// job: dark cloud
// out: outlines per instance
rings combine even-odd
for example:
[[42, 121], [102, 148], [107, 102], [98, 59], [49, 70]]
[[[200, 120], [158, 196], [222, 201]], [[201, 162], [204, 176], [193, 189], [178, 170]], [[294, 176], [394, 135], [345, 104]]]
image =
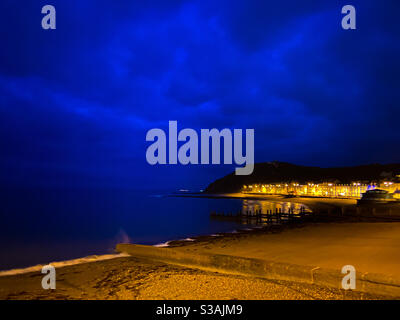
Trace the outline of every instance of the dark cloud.
[[327, 166], [379, 162], [400, 162], [400, 155], [396, 149], [400, 136], [398, 123], [400, 95], [398, 85], [400, 47], [399, 43], [400, 27], [396, 21], [400, 6], [397, 1], [352, 1], [357, 10], [357, 30], [343, 31], [340, 26], [342, 1], [152, 1], [151, 5], [141, 1], [52, 1], [57, 10], [57, 31], [43, 31], [40, 26], [42, 1], [7, 1], [1, 3], [0, 95], [1, 181], [5, 184], [43, 184], [138, 185], [149, 188], [155, 183], [171, 188], [185, 183], [185, 178], [175, 178], [181, 173], [190, 180], [189, 186], [200, 186], [233, 168], [225, 166], [218, 168], [204, 166], [185, 168], [179, 166], [168, 168], [151, 167], [145, 161], [145, 132], [154, 127], [166, 128], [169, 120], [178, 120], [179, 127], [206, 128], [254, 128], [256, 133], [256, 161], [282, 160], [296, 163]]

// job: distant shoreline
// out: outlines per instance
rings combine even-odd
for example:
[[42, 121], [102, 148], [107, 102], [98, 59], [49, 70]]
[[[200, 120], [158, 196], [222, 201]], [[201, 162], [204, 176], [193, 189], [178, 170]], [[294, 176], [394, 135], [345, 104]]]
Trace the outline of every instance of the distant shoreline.
[[[172, 194], [169, 196], [176, 197], [203, 198], [222, 199], [254, 200], [276, 202], [286, 202], [303, 204], [309, 207], [310, 209], [318, 211], [329, 211], [342, 209], [349, 214], [357, 214], [357, 199], [349, 198], [335, 198], [312, 196], [303, 196], [287, 197], [284, 195], [278, 195], [239, 193], [188, 193]], [[383, 208], [394, 208], [398, 213], [397, 215], [400, 219], [400, 203], [385, 204]], [[377, 204], [370, 206], [373, 207], [382, 208], [382, 207]]]
[[232, 193], [180, 193], [170, 195], [168, 196], [175, 197], [202, 198], [223, 199], [255, 200], [261, 200], [275, 202], [285, 202], [300, 203], [317, 208], [321, 208], [321, 206], [333, 207], [350, 206], [356, 205], [356, 199], [340, 198], [309, 197], [286, 197], [282, 195], [254, 194]]

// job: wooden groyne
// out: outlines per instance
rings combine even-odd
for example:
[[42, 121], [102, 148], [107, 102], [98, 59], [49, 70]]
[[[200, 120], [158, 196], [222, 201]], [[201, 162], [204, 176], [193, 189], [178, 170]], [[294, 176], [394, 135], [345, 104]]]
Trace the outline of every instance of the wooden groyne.
[[295, 211], [291, 208], [284, 212], [281, 208], [275, 208], [275, 210], [267, 210], [263, 212], [259, 209], [255, 210], [247, 210], [234, 213], [230, 212], [226, 213], [222, 212], [210, 212], [210, 219], [234, 221], [243, 224], [265, 225], [298, 222], [329, 222], [342, 220], [361, 221], [387, 221], [400, 222], [400, 205], [364, 206], [348, 205], [346, 206], [333, 206], [315, 207], [311, 211], [305, 207], [301, 207], [300, 210]]
[[306, 210], [305, 207], [301, 207], [297, 213], [292, 209], [288, 209], [287, 211], [283, 211], [281, 208], [277, 208], [274, 210], [268, 210], [264, 213], [262, 213], [261, 209], [252, 211], [248, 210], [235, 213], [230, 212], [226, 213], [222, 212], [211, 212], [209, 216], [213, 219], [226, 220], [230, 220], [248, 224], [264, 224], [266, 225], [286, 222], [290, 222], [307, 220], [311, 217], [315, 217], [313, 213]]

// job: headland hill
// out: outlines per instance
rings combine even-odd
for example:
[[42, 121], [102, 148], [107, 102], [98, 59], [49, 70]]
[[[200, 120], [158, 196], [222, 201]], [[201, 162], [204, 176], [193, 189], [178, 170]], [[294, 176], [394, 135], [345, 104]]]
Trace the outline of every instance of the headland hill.
[[[365, 186], [384, 188], [394, 192], [400, 188], [400, 163], [392, 164], [376, 164], [342, 167], [337, 167], [327, 168], [297, 165], [284, 162], [272, 161], [274, 162], [256, 163], [252, 175], [235, 175], [234, 172], [213, 182], [207, 186], [203, 193], [212, 194], [247, 192], [251, 190], [244, 190], [250, 186], [255, 191], [261, 193], [270, 193], [266, 186], [277, 186], [286, 187], [289, 193], [293, 187], [308, 186], [314, 187], [326, 184], [332, 188], [336, 185]], [[300, 195], [301, 191], [296, 194]]]

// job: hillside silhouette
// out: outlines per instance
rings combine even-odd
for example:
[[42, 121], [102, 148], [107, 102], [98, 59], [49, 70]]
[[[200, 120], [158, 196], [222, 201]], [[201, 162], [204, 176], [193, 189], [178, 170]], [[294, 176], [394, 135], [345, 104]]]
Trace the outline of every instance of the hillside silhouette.
[[318, 183], [327, 182], [332, 182], [340, 184], [348, 184], [354, 181], [366, 183], [381, 181], [385, 179], [390, 180], [396, 179], [396, 176], [400, 174], [400, 164], [376, 164], [347, 167], [322, 168], [316, 167], [295, 165], [289, 163], [273, 161], [275, 162], [260, 163], [256, 164], [253, 173], [247, 176], [235, 175], [234, 172], [211, 183], [205, 190], [206, 193], [218, 193], [239, 192], [244, 184], [266, 183], [278, 183], [282, 182], [287, 183], [296, 182], [302, 184], [309, 182], [314, 182]]

